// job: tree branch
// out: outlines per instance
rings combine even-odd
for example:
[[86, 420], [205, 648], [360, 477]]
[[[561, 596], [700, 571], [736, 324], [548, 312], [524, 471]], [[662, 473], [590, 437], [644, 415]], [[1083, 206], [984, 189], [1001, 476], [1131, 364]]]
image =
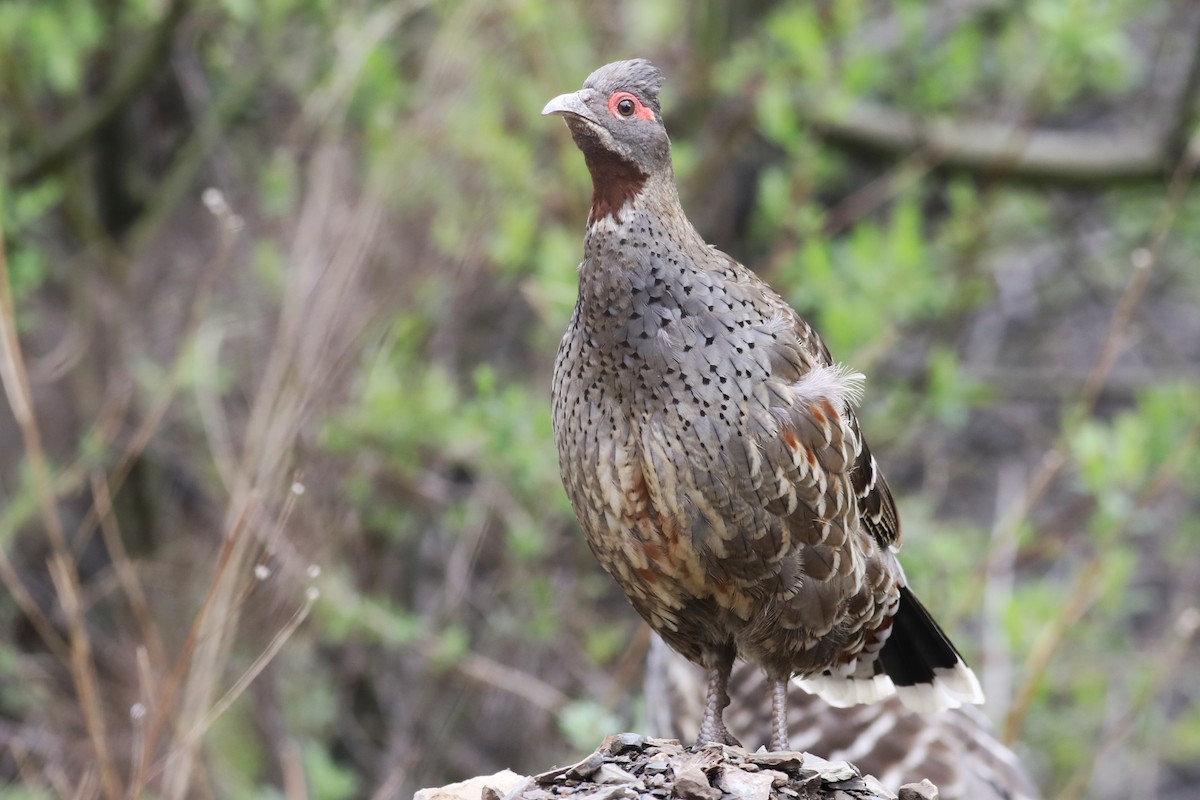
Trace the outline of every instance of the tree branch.
[[1084, 184], [1155, 180], [1166, 178], [1174, 161], [1160, 137], [1139, 131], [1099, 132], [1073, 132], [1049, 130], [1024, 130], [1009, 124], [940, 119], [922, 124], [909, 114], [884, 105], [859, 101], [845, 109], [812, 104], [800, 110], [821, 137], [834, 146], [899, 157], [923, 149], [941, 166], [982, 173], [995, 172], [1009, 179], [1072, 184]]
[[1066, 184], [1096, 184], [1166, 179], [1183, 159], [1200, 160], [1200, 140], [1193, 136], [1200, 90], [1200, 16], [1191, 38], [1193, 46], [1187, 71], [1167, 119], [1158, 124], [1143, 125], [1133, 129], [1103, 132], [1026, 129], [1014, 124], [946, 119], [923, 121], [913, 114], [882, 104], [863, 101], [801, 101], [799, 111], [821, 137], [834, 146], [899, 157], [923, 150], [939, 166], [999, 175], [1009, 179]]

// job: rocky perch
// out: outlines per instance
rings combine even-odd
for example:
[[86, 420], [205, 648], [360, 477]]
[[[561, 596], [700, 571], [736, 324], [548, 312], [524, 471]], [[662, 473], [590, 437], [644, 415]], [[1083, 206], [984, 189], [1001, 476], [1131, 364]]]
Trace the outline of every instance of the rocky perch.
[[715, 744], [696, 749], [685, 749], [677, 740], [648, 738], [631, 732], [607, 737], [594, 753], [575, 764], [526, 777], [507, 771], [438, 788], [420, 790], [413, 800], [670, 800], [936, 800], [938, 789], [927, 780], [901, 787], [898, 796], [885, 788], [873, 776], [864, 776], [849, 762], [831, 762], [809, 754], [797, 752], [749, 752], [742, 748]]

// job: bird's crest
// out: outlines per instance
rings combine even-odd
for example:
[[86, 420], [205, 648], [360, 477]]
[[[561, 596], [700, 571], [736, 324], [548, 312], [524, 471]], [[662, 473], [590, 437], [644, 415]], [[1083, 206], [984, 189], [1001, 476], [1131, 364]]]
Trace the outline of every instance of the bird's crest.
[[584, 82], [584, 88], [596, 89], [606, 96], [619, 89], [623, 89], [635, 92], [651, 107], [656, 114], [662, 114], [658, 95], [663, 79], [662, 73], [646, 59], [634, 59], [609, 63], [595, 70]]

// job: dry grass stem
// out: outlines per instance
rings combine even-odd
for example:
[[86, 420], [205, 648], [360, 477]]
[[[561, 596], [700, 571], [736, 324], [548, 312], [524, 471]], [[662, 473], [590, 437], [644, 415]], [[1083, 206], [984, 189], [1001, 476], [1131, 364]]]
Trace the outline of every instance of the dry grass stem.
[[139, 646], [135, 653], [138, 677], [138, 701], [130, 710], [130, 719], [132, 735], [131, 742], [130, 764], [132, 770], [137, 770], [141, 764], [147, 763], [146, 721], [154, 708], [154, 699], [158, 694], [157, 681], [150, 665], [149, 656], [144, 646]]
[[167, 682], [160, 690], [159, 696], [148, 714], [149, 722], [146, 728], [145, 745], [140, 762], [136, 765], [130, 796], [133, 800], [137, 800], [145, 789], [150, 773], [151, 763], [163, 725], [171, 712], [178, 689], [190, 664], [197, 642], [201, 638], [204, 622], [211, 610], [218, 585], [228, 565], [235, 542], [241, 537], [245, 522], [244, 515], [237, 519], [230, 532], [225, 538], [206, 595], [194, 620]]
[[49, 565], [51, 576], [66, 617], [70, 634], [71, 654], [71, 673], [86, 727], [91, 740], [104, 793], [109, 800], [120, 800], [124, 795], [124, 790], [109, 751], [107, 726], [100, 702], [100, 691], [91, 650], [91, 645], [78, 593], [78, 578], [66, 555], [58, 554], [51, 558]]
[[267, 513], [259, 497], [259, 487], [280, 487], [289, 457], [317, 391], [329, 384], [339, 337], [353, 335], [361, 321], [348, 318], [348, 310], [357, 306], [359, 278], [375, 240], [383, 209], [378, 199], [368, 199], [351, 209], [339, 204], [342, 154], [329, 147], [317, 153], [310, 167], [309, 187], [293, 248], [292, 265], [273, 345], [253, 401], [233, 479], [230, 506], [254, 533], [234, 539], [222, 577], [214, 584], [201, 634], [197, 639], [179, 707], [179, 730], [188, 732], [164, 770], [164, 795], [171, 799], [185, 796], [190, 781], [196, 743], [192, 733], [208, 729], [213, 708], [225, 709], [223, 702], [212, 702], [238, 623], [240, 606], [256, 549], [272, 534], [264, 523]]
[[[66, 556], [67, 550], [64, 530], [56, 509], [54, 490], [41, 442], [41, 437], [33, 411], [32, 395], [16, 331], [16, 323], [3, 229], [0, 224], [0, 376], [15, 419], [20, 429], [43, 522], [55, 554]], [[5, 553], [0, 560], [0, 577], [51, 649], [64, 663], [69, 661], [65, 644], [25, 588]]]
[[[192, 747], [216, 721], [221, 716], [226, 712], [277, 654], [309, 615], [318, 597], [315, 591], [310, 589], [306, 595], [303, 603], [288, 621], [275, 635], [265, 649], [196, 725], [196, 726], [181, 738], [178, 747], [185, 750]], [[168, 754], [168, 763], [172, 756]]]
[[304, 758], [302, 749], [295, 739], [289, 738], [284, 744], [279, 757], [284, 797], [288, 800], [307, 800], [308, 796], [307, 783], [304, 767]]

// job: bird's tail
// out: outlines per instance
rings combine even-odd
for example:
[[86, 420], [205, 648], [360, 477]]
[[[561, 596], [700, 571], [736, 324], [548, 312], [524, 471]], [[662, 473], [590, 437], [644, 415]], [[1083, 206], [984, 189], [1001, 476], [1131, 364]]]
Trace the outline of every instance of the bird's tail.
[[841, 707], [878, 702], [894, 694], [909, 708], [922, 713], [931, 713], [984, 702], [983, 692], [977, 679], [935, 620], [906, 586], [901, 586], [897, 609], [887, 638], [873, 663], [861, 663], [853, 674], [825, 674], [797, 680], [798, 684], [807, 692], [819, 695], [832, 706]]
[[926, 609], [907, 587], [900, 587], [900, 603], [893, 619], [892, 629], [880, 652], [879, 663], [893, 684], [900, 699], [907, 706], [917, 711], [928, 713], [984, 702], [984, 696], [978, 680], [944, 632]]

